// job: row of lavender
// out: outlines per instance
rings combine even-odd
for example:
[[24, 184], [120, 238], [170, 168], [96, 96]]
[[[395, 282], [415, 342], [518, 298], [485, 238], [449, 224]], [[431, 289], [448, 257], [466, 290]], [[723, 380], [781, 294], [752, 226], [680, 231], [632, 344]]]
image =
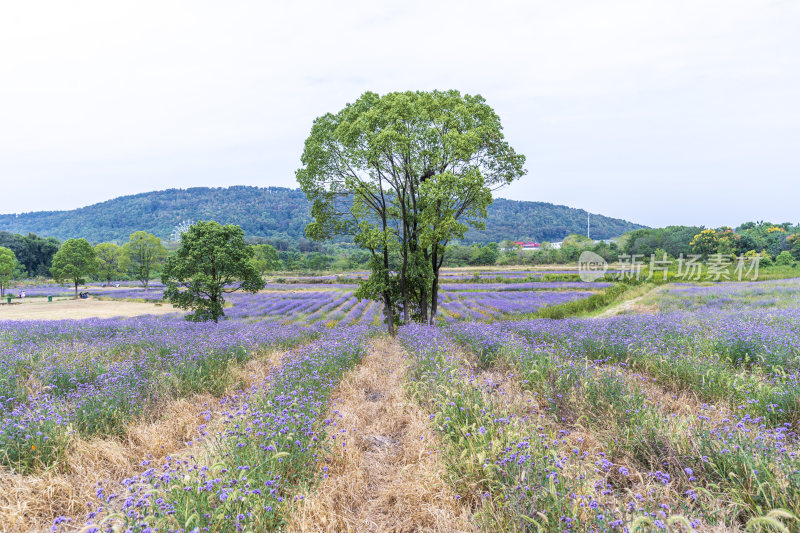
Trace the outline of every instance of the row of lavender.
[[731, 282], [707, 285], [687, 283], [675, 283], [668, 286], [652, 303], [662, 312], [679, 311], [705, 312], [719, 310], [747, 310], [755, 308], [800, 308], [800, 279], [787, 279], [756, 282]]
[[[602, 461], [605, 481], [616, 480], [608, 490], [631, 485], [630, 475], [638, 471], [640, 478], [658, 480], [660, 485], [670, 489], [656, 511], [647, 511], [646, 519], [664, 525], [675, 512], [703, 522], [728, 526], [757, 518], [771, 509], [782, 508], [800, 516], [800, 445], [796, 431], [800, 414], [799, 343], [800, 310], [721, 313], [705, 316], [682, 313], [661, 316], [617, 318], [601, 320], [531, 321], [490, 324], [454, 324], [449, 332], [475, 354], [480, 365], [490, 366], [501, 359], [513, 369], [524, 389], [532, 393], [551, 422], [569, 429], [579, 419], [582, 427], [590, 429], [610, 453]], [[692, 415], [671, 415], [656, 396], [641, 388], [634, 372], [638, 372], [667, 391], [682, 390], [697, 396], [701, 402]], [[620, 516], [619, 502], [636, 507], [645, 500], [629, 502], [624, 492], [599, 503], [593, 522], [607, 522], [609, 516]], [[734, 356], [744, 349], [751, 359]], [[743, 349], [742, 340], [754, 341]]]
[[[508, 401], [502, 383], [481, 374], [481, 369], [492, 367], [486, 360], [472, 368], [460, 357], [456, 344], [443, 328], [410, 326], [400, 330], [400, 338], [412, 360], [411, 391], [429, 412], [432, 423], [442, 438], [441, 457], [446, 463], [459, 498], [475, 509], [486, 531], [634, 531], [645, 521], [655, 521], [665, 529], [667, 522], [676, 518], [675, 510], [668, 503], [672, 490], [663, 472], [653, 472], [646, 479], [654, 481], [643, 491], [626, 493], [637, 477], [616, 464], [610, 454], [590, 448], [567, 427], [552, 423], [535, 402], [516, 405]], [[480, 340], [496, 339], [481, 335]]]
[[[352, 327], [329, 333], [288, 355], [284, 364], [273, 369], [264, 380], [230, 401], [222, 426], [218, 433], [207, 440], [207, 452], [203, 460], [168, 457], [163, 464], [142, 463], [144, 471], [125, 480], [123, 494], [112, 493], [101, 487], [97, 492], [100, 508], [87, 501], [91, 510], [84, 531], [95, 533], [102, 531], [211, 531], [220, 532], [280, 530], [285, 524], [295, 496], [301, 489], [314, 482], [318, 475], [317, 467], [326, 442], [327, 427], [332, 421], [324, 419], [330, 394], [345, 372], [360, 361], [371, 334], [366, 327]], [[54, 520], [53, 531], [70, 530], [73, 525], [69, 517], [59, 517]]]
[[60, 461], [74, 432], [84, 436], [122, 434], [131, 420], [145, 415], [161, 402], [197, 392], [221, 393], [232, 385], [230, 369], [261, 351], [290, 346], [318, 336], [318, 330], [302, 327], [286, 327], [278, 324], [229, 322], [220, 325], [191, 323], [177, 319], [147, 317], [127, 320], [38, 321], [18, 322], [0, 321], [0, 463], [24, 473], [51, 466]]
[[[281, 321], [345, 326], [359, 324], [373, 325], [382, 319], [380, 303], [359, 300], [353, 296], [353, 290], [326, 289], [292, 291], [282, 290], [249, 294], [235, 293], [228, 296], [228, 303], [232, 306], [224, 311], [229, 319]], [[441, 316], [444, 321], [498, 318], [509, 315], [534, 312], [544, 306], [555, 305], [590, 296], [593, 292], [573, 290], [543, 291], [524, 290], [516, 291], [493, 290], [444, 291], [439, 295]], [[160, 289], [143, 290], [139, 289], [129, 289], [100, 292], [95, 294], [106, 298], [121, 299], [140, 299], [158, 301], [163, 297]]]

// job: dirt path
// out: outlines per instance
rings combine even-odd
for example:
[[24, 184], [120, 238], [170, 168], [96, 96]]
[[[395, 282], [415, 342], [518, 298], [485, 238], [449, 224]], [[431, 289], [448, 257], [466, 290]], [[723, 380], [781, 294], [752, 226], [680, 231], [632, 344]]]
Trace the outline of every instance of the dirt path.
[[130, 317], [144, 315], [160, 315], [181, 312], [168, 304], [147, 303], [88, 299], [84, 300], [58, 300], [48, 303], [43, 297], [11, 305], [0, 305], [0, 320], [51, 320], [97, 318]]
[[398, 342], [389, 338], [376, 340], [361, 365], [344, 380], [333, 397], [338, 398], [329, 409], [335, 425], [331, 426], [332, 452], [322, 468], [326, 476], [311, 494], [294, 510], [289, 531], [299, 533], [327, 531], [344, 532], [403, 532], [422, 531], [447, 532], [476, 530], [469, 522], [469, 513], [460, 505], [444, 479], [443, 467], [436, 459], [437, 440], [429, 427], [428, 416], [406, 397], [403, 384], [407, 363]]
[[592, 318], [606, 318], [626, 314], [653, 314], [657, 312], [657, 307], [652, 305], [643, 305], [641, 300], [655, 295], [670, 285], [662, 285], [653, 288], [641, 295], [628, 300], [623, 301], [607, 309]]

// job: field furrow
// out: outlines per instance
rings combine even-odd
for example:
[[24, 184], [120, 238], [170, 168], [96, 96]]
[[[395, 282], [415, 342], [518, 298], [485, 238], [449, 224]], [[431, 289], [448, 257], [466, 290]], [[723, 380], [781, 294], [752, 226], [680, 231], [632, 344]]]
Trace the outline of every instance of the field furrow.
[[347, 376], [333, 394], [328, 416], [332, 421], [330, 428], [330, 451], [320, 463], [321, 482], [293, 511], [288, 531], [300, 533], [324, 531], [395, 532], [433, 531], [439, 532], [474, 531], [468, 511], [459, 501], [444, 480], [444, 472], [438, 460], [438, 439], [430, 430], [427, 416], [407, 396], [404, 383], [408, 362], [397, 342], [393, 339], [383, 338], [373, 342], [371, 349], [360, 365]]

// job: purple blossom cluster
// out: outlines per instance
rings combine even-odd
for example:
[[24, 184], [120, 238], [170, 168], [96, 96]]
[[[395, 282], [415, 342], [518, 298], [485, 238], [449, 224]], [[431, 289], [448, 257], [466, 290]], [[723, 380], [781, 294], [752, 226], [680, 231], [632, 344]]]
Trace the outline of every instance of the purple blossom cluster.
[[[626, 477], [631, 473], [603, 452], [592, 453], [577, 448], [568, 428], [543, 427], [544, 419], [532, 404], [528, 413], [510, 411], [505, 405], [501, 383], [468, 372], [457, 356], [457, 347], [441, 327], [408, 326], [400, 329], [399, 338], [413, 358], [411, 388], [431, 413], [432, 423], [441, 435], [445, 449], [444, 457], [449, 469], [461, 481], [459, 497], [474, 498], [476, 490], [483, 500], [504, 502], [497, 522], [489, 527], [493, 530], [529, 530], [532, 516], [539, 529], [562, 531], [623, 531], [636, 519], [658, 520], [666, 524], [677, 510], [664, 502], [674, 488], [669, 482], [629, 495], [618, 488], [620, 475]], [[510, 336], [497, 326], [478, 323], [461, 323], [447, 329], [470, 337], [473, 343], [479, 345], [487, 359], [478, 358], [483, 367], [502, 346], [526, 344]], [[582, 366], [570, 365], [580, 373], [586, 372]]]
[[[458, 323], [447, 327], [450, 334], [474, 353], [481, 365], [488, 366], [501, 356], [517, 372], [522, 387], [538, 396], [540, 406], [556, 421], [569, 420], [576, 405], [583, 405], [584, 425], [616, 429], [625, 440], [614, 439], [614, 446], [625, 448], [652, 470], [646, 475], [659, 485], [684, 495], [682, 515], [702, 512], [703, 508], [698, 496], [712, 486], [753, 514], [767, 508], [784, 508], [796, 513], [800, 508], [800, 445], [794, 428], [797, 420], [798, 388], [794, 386], [789, 400], [780, 411], [765, 403], [756, 391], [766, 388], [764, 383], [751, 388], [744, 374], [736, 373], [736, 387], [744, 392], [744, 400], [731, 395], [732, 404], [727, 409], [704, 404], [699, 412], [673, 424], [660, 408], [623, 377], [641, 363], [641, 359], [619, 360], [625, 349], [637, 351], [645, 345], [623, 347], [636, 326], [609, 320], [562, 321], [538, 320], [514, 323]], [[677, 334], [675, 327], [663, 332], [655, 341], [660, 348], [681, 347], [668, 358], [690, 358], [690, 367], [697, 367], [701, 358], [708, 359], [709, 355], [691, 353], [702, 350], [702, 333], [708, 329], [694, 331], [691, 321]], [[628, 511], [664, 523], [672, 508], [662, 512], [647, 504], [646, 495], [641, 499], [630, 500]], [[707, 366], [700, 366], [699, 371], [707, 383], [716, 377]], [[639, 352], [638, 357], [661, 358], [661, 351]], [[604, 460], [599, 466], [607, 473], [615, 465]], [[774, 388], [780, 395], [785, 392], [785, 382]], [[660, 456], [655, 443], [662, 447], [670, 456]], [[730, 367], [725, 361], [715, 360], [713, 364]], [[652, 329], [645, 334], [658, 335], [658, 329]], [[735, 315], [715, 318], [730, 321]], [[668, 381], [664, 385], [675, 386], [677, 381]], [[707, 516], [711, 524], [719, 517]], [[748, 409], [762, 414], [755, 417]], [[693, 332], [695, 337], [680, 337]], [[614, 344], [617, 339], [622, 341], [615, 349]], [[512, 458], [520, 461], [516, 451]], [[503, 500], [514, 501], [506, 495]]]
[[540, 290], [558, 290], [562, 289], [571, 290], [575, 289], [590, 290], [605, 288], [610, 287], [612, 283], [600, 282], [562, 281], [546, 282], [497, 283], [447, 283], [442, 286], [442, 290], [453, 291], [517, 291]]
[[701, 285], [686, 283], [673, 283], [659, 296], [658, 305], [661, 312], [680, 311], [691, 311], [700, 312], [722, 310], [734, 310], [749, 311], [755, 308], [767, 309], [776, 308], [800, 308], [800, 279], [791, 279], [748, 282], [730, 282]]
[[285, 524], [292, 499], [313, 476], [325, 444], [327, 427], [335, 421], [324, 419], [328, 397], [345, 372], [360, 360], [370, 335], [364, 326], [341, 329], [295, 351], [281, 366], [274, 369], [265, 380], [230, 401], [223, 427], [212, 442], [211, 460], [169, 458], [161, 465], [142, 464], [143, 472], [124, 481], [125, 493], [108, 493], [101, 487], [97, 494], [103, 506], [89, 514], [88, 532], [124, 530], [129, 531], [273, 531]]
[[123, 433], [128, 422], [145, 412], [157, 402], [199, 391], [221, 393], [226, 386], [229, 366], [247, 360], [256, 349], [286, 347], [316, 336], [317, 330], [303, 327], [290, 328], [268, 323], [247, 324], [233, 322], [216, 325], [192, 323], [177, 319], [146, 317], [133, 319], [95, 319], [76, 321], [0, 321], [0, 462], [23, 472], [53, 465], [63, 454], [65, 444], [73, 430], [85, 435], [106, 435]]
[[536, 312], [540, 307], [556, 305], [590, 296], [591, 292], [569, 291], [513, 291], [509, 292], [479, 291], [472, 292], [443, 292], [440, 308], [446, 311], [446, 321], [465, 319], [481, 320], [515, 314]]

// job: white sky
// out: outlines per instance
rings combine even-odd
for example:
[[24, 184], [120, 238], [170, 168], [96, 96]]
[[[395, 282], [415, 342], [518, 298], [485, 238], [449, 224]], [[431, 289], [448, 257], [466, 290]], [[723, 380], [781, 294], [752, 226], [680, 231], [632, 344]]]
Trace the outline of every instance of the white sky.
[[0, 213], [74, 208], [126, 194], [173, 187], [251, 185], [295, 187], [294, 173], [314, 117], [339, 109], [365, 91], [450, 89], [482, 94], [501, 116], [509, 142], [528, 158], [529, 174], [499, 196], [564, 204], [650, 225], [684, 224], [733, 225], [746, 220], [800, 221], [800, 1], [731, 0], [464, 2], [318, 2], [144, 2], [41, 2], [36, 0], [0, 3]]

